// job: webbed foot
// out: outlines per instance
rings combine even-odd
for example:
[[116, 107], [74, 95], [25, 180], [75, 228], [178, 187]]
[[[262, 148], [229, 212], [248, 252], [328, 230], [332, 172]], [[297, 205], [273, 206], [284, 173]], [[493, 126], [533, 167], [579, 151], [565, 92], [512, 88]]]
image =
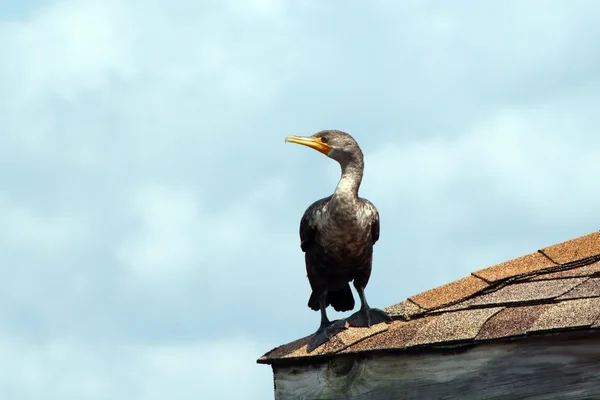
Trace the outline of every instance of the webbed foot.
[[329, 340], [338, 333], [346, 329], [346, 320], [343, 319], [334, 321], [327, 325], [322, 325], [309, 340], [307, 347], [308, 354], [321, 345]]
[[362, 309], [351, 315], [347, 320], [351, 327], [369, 327], [377, 324], [383, 322], [391, 322], [392, 318], [385, 312], [379, 309], [375, 308], [362, 308]]

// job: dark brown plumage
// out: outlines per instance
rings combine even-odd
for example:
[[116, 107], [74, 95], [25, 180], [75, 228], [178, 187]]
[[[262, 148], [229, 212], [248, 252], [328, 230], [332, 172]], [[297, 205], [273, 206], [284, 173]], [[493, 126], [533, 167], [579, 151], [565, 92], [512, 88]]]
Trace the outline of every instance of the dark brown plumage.
[[[308, 304], [311, 309], [321, 311], [321, 326], [309, 342], [308, 347], [309, 352], [346, 327], [346, 321], [351, 326], [370, 326], [375, 323], [392, 321], [384, 311], [369, 308], [364, 292], [371, 274], [373, 250], [373, 246], [379, 238], [380, 226], [378, 211], [372, 203], [358, 196], [358, 191], [362, 180], [364, 165], [362, 151], [356, 142], [348, 133], [329, 129], [304, 138], [293, 136], [287, 137], [287, 141], [305, 145], [317, 150], [338, 162], [342, 170], [341, 178], [333, 194], [315, 202], [307, 208], [300, 222], [301, 249], [305, 253], [306, 269], [312, 292]], [[350, 286], [351, 281], [355, 287], [361, 300], [361, 309], [346, 320], [329, 321], [325, 308], [330, 305], [337, 311], [347, 311], [354, 308], [355, 302]]]

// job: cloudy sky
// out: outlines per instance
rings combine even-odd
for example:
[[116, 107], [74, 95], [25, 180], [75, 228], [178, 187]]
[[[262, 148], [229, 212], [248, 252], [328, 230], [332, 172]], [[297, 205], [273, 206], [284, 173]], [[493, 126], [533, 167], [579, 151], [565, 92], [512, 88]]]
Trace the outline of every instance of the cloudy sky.
[[320, 316], [305, 306], [310, 294], [297, 232], [300, 216], [311, 202], [332, 192], [340, 175], [335, 162], [310, 149], [283, 143], [287, 134], [310, 134], [323, 129], [340, 129], [353, 134], [365, 151], [366, 171], [361, 193], [379, 208], [383, 225], [367, 295], [372, 306], [383, 307], [488, 266], [598, 229], [600, 158], [600, 27], [600, 3], [593, 1], [382, 1], [310, 2], [275, 0], [215, 1], [171, 0], [7, 0], [0, 7], [0, 320], [0, 399], [107, 399], [124, 400], [271, 399], [272, 370], [254, 363], [266, 350], [314, 332]]

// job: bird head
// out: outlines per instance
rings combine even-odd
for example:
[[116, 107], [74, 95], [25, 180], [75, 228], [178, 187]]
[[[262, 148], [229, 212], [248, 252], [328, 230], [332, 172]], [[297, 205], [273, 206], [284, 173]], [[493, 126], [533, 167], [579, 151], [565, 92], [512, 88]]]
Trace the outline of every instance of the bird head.
[[290, 142], [303, 145], [312, 148], [333, 159], [339, 162], [343, 165], [353, 160], [357, 157], [362, 156], [362, 152], [354, 138], [350, 135], [344, 132], [336, 130], [326, 130], [315, 133], [311, 136], [304, 137], [291, 135], [286, 138], [286, 142]]

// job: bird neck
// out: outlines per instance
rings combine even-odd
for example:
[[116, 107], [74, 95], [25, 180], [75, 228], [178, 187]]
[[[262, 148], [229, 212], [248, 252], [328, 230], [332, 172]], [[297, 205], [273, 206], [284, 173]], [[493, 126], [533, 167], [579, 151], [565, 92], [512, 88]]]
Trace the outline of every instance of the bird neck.
[[334, 193], [335, 197], [343, 197], [358, 198], [358, 192], [362, 179], [364, 166], [362, 160], [360, 159], [347, 163], [341, 164], [342, 170], [342, 174]]

